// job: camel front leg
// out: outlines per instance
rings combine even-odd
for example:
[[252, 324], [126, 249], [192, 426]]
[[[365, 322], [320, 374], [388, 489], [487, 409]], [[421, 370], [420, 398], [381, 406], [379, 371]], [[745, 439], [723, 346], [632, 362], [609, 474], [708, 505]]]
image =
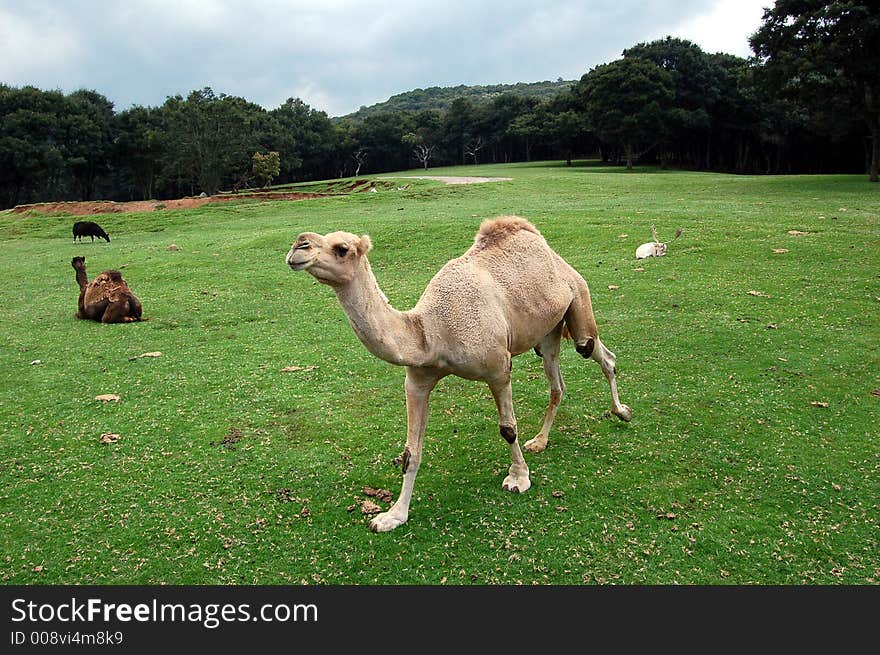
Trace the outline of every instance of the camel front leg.
[[542, 452], [547, 446], [549, 435], [565, 390], [560, 368], [559, 358], [562, 323], [540, 342], [539, 347], [541, 353], [544, 371], [550, 386], [550, 400], [541, 430], [534, 438], [526, 442], [522, 447], [527, 451], [535, 453]]
[[125, 301], [119, 301], [109, 302], [100, 320], [103, 323], [119, 323], [128, 322], [134, 320], [128, 316], [129, 305], [127, 300]]
[[421, 462], [424, 436], [429, 412], [428, 396], [440, 378], [412, 368], [407, 368], [405, 387], [407, 411], [407, 439], [401, 463], [404, 476], [400, 495], [388, 511], [377, 515], [370, 522], [370, 529], [375, 532], [383, 532], [392, 530], [407, 521], [410, 502], [412, 497], [414, 482]]
[[531, 485], [528, 468], [523, 457], [517, 438], [517, 428], [512, 399], [512, 389], [509, 374], [500, 380], [488, 383], [497, 405], [499, 416], [499, 425], [501, 436], [510, 444], [512, 462], [507, 476], [502, 483], [502, 489], [515, 493], [523, 493], [529, 489]]

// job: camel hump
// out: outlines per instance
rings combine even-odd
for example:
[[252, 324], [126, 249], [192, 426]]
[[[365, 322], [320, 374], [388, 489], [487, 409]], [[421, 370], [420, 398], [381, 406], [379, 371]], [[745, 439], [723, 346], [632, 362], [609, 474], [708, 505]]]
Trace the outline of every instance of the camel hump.
[[540, 237], [541, 235], [537, 228], [526, 219], [516, 216], [503, 216], [492, 219], [485, 220], [480, 227], [475, 240], [475, 245], [480, 249], [493, 247], [499, 244], [511, 235], [521, 231], [529, 231]]

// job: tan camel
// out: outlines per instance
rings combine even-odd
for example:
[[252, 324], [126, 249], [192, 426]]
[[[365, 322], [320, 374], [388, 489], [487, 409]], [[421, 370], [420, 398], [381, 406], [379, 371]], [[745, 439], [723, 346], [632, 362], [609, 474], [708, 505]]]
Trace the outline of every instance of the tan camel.
[[142, 306], [140, 301], [131, 291], [118, 270], [107, 270], [96, 276], [92, 282], [88, 282], [84, 256], [73, 257], [71, 263], [76, 272], [76, 279], [80, 289], [77, 317], [108, 323], [118, 323], [140, 321], [142, 314]]
[[565, 327], [573, 338], [578, 353], [599, 363], [609, 383], [612, 397], [611, 411], [625, 421], [631, 420], [632, 410], [619, 402], [616, 380], [615, 355], [599, 340], [587, 284], [579, 274], [548, 246], [540, 232], [524, 218], [506, 216], [483, 222], [472, 247], [459, 258], [451, 260], [433, 277], [414, 309], [404, 312], [393, 309], [377, 284], [366, 255], [372, 248], [370, 238], [345, 232], [299, 234], [285, 260], [294, 271], [304, 270], [334, 290], [356, 335], [370, 352], [389, 363], [406, 366], [407, 442], [401, 459], [404, 476], [401, 493], [388, 512], [378, 514], [369, 524], [373, 531], [389, 531], [406, 522], [416, 475], [421, 462], [423, 441], [428, 415], [428, 396], [438, 381], [449, 374], [488, 383], [498, 408], [501, 436], [510, 444], [512, 463], [501, 487], [512, 492], [524, 492], [531, 486], [529, 471], [519, 446], [511, 390], [511, 357], [534, 348], [542, 355], [544, 371], [550, 383], [550, 401], [540, 433], [523, 446], [531, 452], [542, 452], [565, 389], [559, 367], [560, 340]]

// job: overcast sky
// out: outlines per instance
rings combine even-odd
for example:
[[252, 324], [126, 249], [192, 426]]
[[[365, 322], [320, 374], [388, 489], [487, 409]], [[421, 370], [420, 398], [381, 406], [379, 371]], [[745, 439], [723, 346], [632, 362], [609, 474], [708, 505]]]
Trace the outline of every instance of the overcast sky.
[[774, 0], [503, 0], [409, 0], [390, 2], [359, 0], [0, 0], [0, 83], [70, 92], [84, 87], [104, 94], [120, 111], [134, 105], [159, 106], [170, 96], [209, 86], [217, 93], [240, 96], [271, 110], [293, 96], [335, 117], [419, 87], [507, 83], [579, 78], [594, 66], [616, 60], [625, 48], [669, 35], [689, 39], [707, 51], [749, 56], [748, 38], [760, 25], [764, 8]]

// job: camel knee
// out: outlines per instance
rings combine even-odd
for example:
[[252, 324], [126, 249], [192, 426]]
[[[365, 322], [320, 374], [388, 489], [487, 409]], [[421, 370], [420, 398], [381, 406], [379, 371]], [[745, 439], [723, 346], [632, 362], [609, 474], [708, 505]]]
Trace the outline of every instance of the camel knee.
[[582, 357], [586, 358], [590, 358], [594, 351], [595, 341], [591, 336], [585, 339], [576, 343], [575, 349]]
[[393, 458], [391, 462], [393, 466], [400, 467], [401, 473], [405, 475], [409, 472], [417, 473], [421, 460], [421, 453], [420, 449], [412, 448], [407, 444], [404, 449], [400, 454]]
[[517, 437], [517, 431], [516, 426], [506, 425], [500, 425], [500, 434], [505, 440], [508, 444], [512, 444], [516, 441]]
[[405, 447], [404, 451], [401, 458], [401, 465], [402, 471], [405, 475], [409, 467], [411, 459], [411, 453], [408, 447]]

